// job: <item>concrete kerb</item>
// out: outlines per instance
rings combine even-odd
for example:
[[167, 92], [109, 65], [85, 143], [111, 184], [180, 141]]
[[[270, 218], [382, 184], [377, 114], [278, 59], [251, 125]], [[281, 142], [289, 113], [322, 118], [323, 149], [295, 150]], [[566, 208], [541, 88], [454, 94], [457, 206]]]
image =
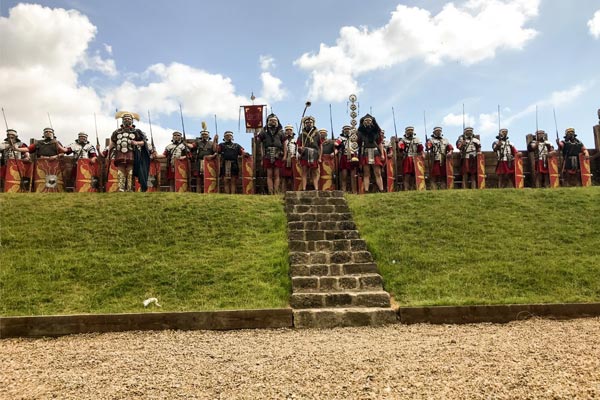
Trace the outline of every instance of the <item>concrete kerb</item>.
[[[31, 337], [54, 337], [73, 334], [116, 332], [144, 330], [222, 330], [294, 328], [293, 313], [291, 308], [278, 309], [218, 311], [126, 314], [102, 314], [0, 317], [0, 338]], [[490, 323], [503, 323], [535, 317], [562, 319], [600, 317], [600, 303], [562, 303], [556, 304], [503, 305], [446, 306], [426, 307], [401, 307], [397, 308], [398, 322], [403, 324], [426, 323], [437, 324]]]

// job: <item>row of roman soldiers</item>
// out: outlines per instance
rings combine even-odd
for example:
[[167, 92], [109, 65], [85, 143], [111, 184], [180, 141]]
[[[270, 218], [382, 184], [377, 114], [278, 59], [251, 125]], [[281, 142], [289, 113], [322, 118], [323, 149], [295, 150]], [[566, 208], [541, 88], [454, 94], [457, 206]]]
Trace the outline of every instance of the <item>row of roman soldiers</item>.
[[[415, 134], [413, 127], [407, 127], [403, 137], [392, 137], [388, 142], [373, 116], [368, 114], [361, 118], [359, 127], [344, 126], [338, 139], [328, 139], [328, 131], [316, 129], [314, 117], [303, 117], [301, 131], [297, 140], [292, 125], [283, 127], [275, 114], [268, 115], [266, 125], [255, 138], [260, 166], [255, 168], [254, 158], [233, 140], [233, 132], [224, 132], [224, 141], [218, 144], [218, 134], [211, 139], [209, 132], [204, 128], [197, 139], [186, 141], [180, 132], [173, 132], [172, 142], [159, 154], [144, 134], [133, 125], [133, 119], [140, 119], [135, 113], [121, 112], [115, 117], [122, 118], [123, 124], [112, 134], [108, 148], [101, 153], [88, 141], [88, 135], [80, 131], [77, 140], [65, 147], [56, 139], [52, 128], [43, 129], [43, 138], [28, 145], [21, 142], [15, 130], [7, 129], [7, 137], [0, 145], [2, 165], [0, 176], [5, 192], [23, 191], [50, 192], [63, 190], [66, 182], [74, 182], [74, 191], [159, 191], [162, 159], [166, 159], [166, 173], [170, 191], [184, 192], [193, 190], [205, 193], [218, 193], [222, 186], [224, 193], [237, 193], [240, 176], [242, 194], [256, 193], [257, 174], [266, 175], [266, 191], [270, 194], [288, 190], [332, 190], [337, 188], [358, 193], [368, 192], [371, 188], [371, 178], [373, 174], [375, 190], [385, 191], [425, 189], [428, 174], [431, 189], [454, 188], [457, 175], [463, 188], [485, 188], [485, 160], [479, 139], [468, 126], [456, 142], [458, 153], [443, 135], [441, 127], [435, 127], [424, 145]], [[566, 186], [592, 185], [588, 151], [577, 138], [574, 129], [568, 127], [563, 140], [557, 140], [557, 152], [544, 131], [537, 131], [527, 145], [536, 187], [558, 187], [561, 175]], [[499, 187], [523, 187], [523, 157], [509, 140], [507, 129], [501, 129], [492, 147], [497, 159], [495, 170]], [[64, 155], [71, 155], [75, 166], [67, 175]], [[455, 174], [455, 158], [459, 160], [460, 174]], [[30, 154], [34, 154], [35, 164], [31, 162]]]

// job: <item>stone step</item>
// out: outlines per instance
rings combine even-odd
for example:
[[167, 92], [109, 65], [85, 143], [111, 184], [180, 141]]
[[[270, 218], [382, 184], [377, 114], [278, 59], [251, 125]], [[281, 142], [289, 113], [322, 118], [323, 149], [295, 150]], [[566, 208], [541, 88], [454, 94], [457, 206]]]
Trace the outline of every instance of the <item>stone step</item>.
[[295, 198], [285, 199], [285, 205], [288, 206], [302, 205], [309, 206], [347, 206], [347, 202], [345, 198], [341, 197], [330, 197], [328, 198], [301, 198], [299, 199]]
[[345, 192], [338, 190], [332, 191], [287, 191], [285, 194], [285, 200], [289, 199], [314, 198], [329, 198], [334, 197], [343, 198]]
[[327, 213], [323, 214], [309, 213], [298, 214], [292, 213], [288, 213], [287, 216], [288, 222], [300, 221], [304, 222], [313, 221], [319, 222], [338, 221], [352, 221], [352, 217], [351, 213]]
[[390, 295], [386, 292], [381, 290], [379, 291], [350, 292], [303, 293], [292, 293], [290, 300], [290, 307], [297, 309], [317, 308], [352, 307], [390, 307]]
[[311, 221], [307, 222], [299, 221], [295, 221], [293, 222], [288, 222], [288, 231], [305, 230], [335, 231], [342, 231], [355, 230], [357, 229], [356, 224], [352, 221], [329, 221], [321, 222]]
[[285, 212], [289, 214], [298, 214], [313, 213], [318, 214], [341, 213], [348, 213], [350, 212], [349, 208], [347, 204], [341, 205], [304, 205], [286, 205]]
[[311, 230], [297, 230], [293, 231], [288, 231], [288, 239], [291, 241], [318, 241], [327, 240], [356, 239], [360, 239], [359, 231], [355, 230], [333, 231]]
[[334, 264], [324, 264], [302, 265], [292, 265], [290, 268], [290, 275], [293, 277], [308, 276], [335, 276], [346, 275], [365, 274], [378, 273], [377, 265], [371, 261], [367, 263], [356, 263]]
[[289, 257], [290, 265], [301, 265], [324, 264], [335, 264], [358, 263], [368, 263], [373, 262], [373, 258], [370, 252], [366, 251], [345, 251], [323, 252], [295, 252], [289, 251]]
[[397, 313], [392, 308], [323, 308], [319, 309], [307, 309], [293, 310], [293, 315], [294, 327], [299, 328], [327, 328], [344, 327], [367, 326], [376, 326], [388, 324], [398, 323]]
[[346, 251], [367, 251], [367, 243], [362, 239], [338, 239], [336, 240], [289, 240], [288, 245], [289, 251], [308, 252], [323, 252]]
[[308, 276], [292, 277], [292, 287], [293, 293], [335, 292], [379, 291], [383, 290], [383, 280], [381, 276], [375, 272], [371, 274], [351, 275], [327, 276]]

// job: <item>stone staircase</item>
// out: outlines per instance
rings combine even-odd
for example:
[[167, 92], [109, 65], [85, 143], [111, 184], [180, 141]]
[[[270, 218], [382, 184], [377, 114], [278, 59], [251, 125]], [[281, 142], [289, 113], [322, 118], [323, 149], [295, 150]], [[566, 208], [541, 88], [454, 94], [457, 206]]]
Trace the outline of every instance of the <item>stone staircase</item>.
[[290, 301], [294, 316], [294, 326], [299, 327], [312, 327], [325, 328], [343, 326], [379, 325], [396, 322], [396, 315], [390, 305], [390, 296], [383, 288], [383, 281], [364, 240], [360, 238], [342, 191], [306, 191], [302, 192], [287, 192], [285, 196], [288, 227], [290, 271], [292, 282], [292, 293]]

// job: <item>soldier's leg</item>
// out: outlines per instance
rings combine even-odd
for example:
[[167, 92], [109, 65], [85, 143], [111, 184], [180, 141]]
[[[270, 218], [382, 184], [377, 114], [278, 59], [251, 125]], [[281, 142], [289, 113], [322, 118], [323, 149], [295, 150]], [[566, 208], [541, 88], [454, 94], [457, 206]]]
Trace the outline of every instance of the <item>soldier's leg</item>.
[[348, 170], [344, 169], [342, 171], [341, 169], [340, 183], [340, 187], [339, 189], [345, 192], [347, 191], [347, 184]]
[[301, 186], [302, 191], [306, 191], [308, 176], [308, 167], [306, 166], [302, 166], [301, 178], [302, 184], [301, 182], [302, 188]]
[[126, 187], [126, 171], [125, 167], [118, 167], [117, 172], [117, 177], [118, 191], [120, 192], [124, 192]]
[[278, 168], [274, 168], [274, 193], [276, 194], [280, 193], [281, 180], [280, 177], [280, 169]]
[[370, 183], [371, 167], [368, 163], [363, 166], [363, 184], [364, 192], [368, 194]]
[[267, 185], [269, 195], [274, 193], [273, 182], [273, 170], [272, 168], [268, 168], [266, 169], [267, 175]]
[[462, 188], [465, 189], [469, 187], [469, 183], [470, 183], [469, 179], [469, 175], [470, 174], [466, 173], [462, 175]]
[[319, 170], [318, 165], [316, 168], [312, 168], [311, 171], [312, 180], [314, 188], [314, 190], [319, 190]]
[[232, 176], [230, 182], [230, 193], [232, 194], [236, 194], [237, 192], [237, 176]]
[[384, 192], [383, 182], [382, 175], [382, 168], [379, 166], [375, 166], [374, 164], [373, 169], [377, 186], [380, 192]]

